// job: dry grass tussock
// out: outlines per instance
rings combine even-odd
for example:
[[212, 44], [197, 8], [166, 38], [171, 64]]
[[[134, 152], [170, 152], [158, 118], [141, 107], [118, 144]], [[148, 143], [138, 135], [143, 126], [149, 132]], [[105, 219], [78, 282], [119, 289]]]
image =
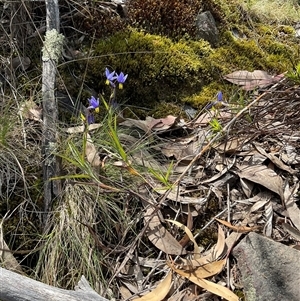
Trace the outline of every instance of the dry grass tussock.
[[243, 5], [247, 11], [254, 16], [258, 17], [261, 21], [272, 24], [276, 23], [281, 24], [291, 24], [299, 20], [299, 13], [298, 2], [294, 0], [275, 0], [277, 1], [269, 0], [257, 0], [253, 1], [246, 0], [248, 1], [241, 1]]

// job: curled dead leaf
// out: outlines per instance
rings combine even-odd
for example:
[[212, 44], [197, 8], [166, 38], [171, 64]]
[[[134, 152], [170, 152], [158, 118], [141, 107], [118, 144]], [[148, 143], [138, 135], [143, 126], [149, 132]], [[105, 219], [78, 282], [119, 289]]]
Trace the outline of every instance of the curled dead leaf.
[[239, 177], [243, 179], [246, 179], [255, 183], [259, 184], [276, 193], [283, 199], [283, 181], [281, 177], [272, 169], [264, 165], [252, 165], [241, 169], [238, 173]]
[[290, 218], [293, 223], [298, 230], [300, 230], [300, 210], [295, 202], [297, 200], [295, 196], [298, 193], [300, 184], [299, 182], [295, 184], [293, 188], [291, 190], [289, 187], [288, 181], [285, 185], [284, 194], [284, 203]]
[[189, 270], [184, 270], [177, 268], [173, 267], [171, 264], [167, 264], [172, 268], [172, 270], [180, 275], [185, 277], [188, 278], [192, 275], [196, 277], [197, 278], [202, 278], [200, 279], [211, 277], [221, 272], [223, 269], [226, 263], [226, 259], [222, 260], [213, 262], [200, 266], [194, 268]]
[[239, 233], [246, 233], [250, 232], [255, 231], [261, 227], [258, 226], [251, 227], [243, 226], [235, 226], [231, 224], [231, 223], [221, 219], [215, 218], [217, 221], [234, 231], [238, 232]]
[[167, 221], [174, 224], [180, 228], [185, 231], [185, 232], [188, 236], [191, 241], [193, 242], [194, 246], [194, 256], [195, 258], [199, 258], [200, 256], [200, 249], [196, 242], [192, 233], [189, 228], [177, 221], [171, 220], [165, 220]]
[[175, 272], [181, 276], [184, 277], [195, 284], [205, 289], [210, 292], [223, 298], [230, 301], [237, 301], [240, 299], [234, 293], [227, 288], [212, 282], [205, 279], [204, 278], [210, 277], [217, 274], [221, 272], [226, 263], [226, 258], [224, 260], [213, 262], [198, 268], [192, 271], [182, 271], [184, 270], [174, 268], [172, 265], [168, 264], [172, 269]]
[[160, 283], [157, 286], [154, 290], [149, 293], [145, 295], [140, 298], [134, 299], [136, 301], [160, 301], [164, 299], [168, 293], [170, 289], [172, 280], [172, 272], [170, 271], [165, 279]]
[[159, 249], [167, 254], [174, 255], [181, 255], [186, 254], [186, 251], [167, 229], [162, 225], [158, 216], [155, 212], [154, 214], [155, 208], [151, 207], [146, 210], [144, 216], [145, 222], [148, 223], [148, 228], [146, 233], [150, 241]]
[[86, 156], [88, 161], [92, 166], [97, 167], [101, 166], [102, 162], [101, 161], [97, 150], [92, 140], [90, 135], [88, 133], [87, 135], [86, 148], [85, 153], [86, 151]]
[[218, 227], [218, 237], [217, 244], [211, 248], [208, 254], [204, 256], [200, 257], [196, 259], [181, 259], [181, 261], [180, 268], [185, 269], [193, 269], [197, 267], [202, 266], [216, 260], [224, 253], [226, 245], [225, 240], [225, 234], [221, 227], [219, 225]]

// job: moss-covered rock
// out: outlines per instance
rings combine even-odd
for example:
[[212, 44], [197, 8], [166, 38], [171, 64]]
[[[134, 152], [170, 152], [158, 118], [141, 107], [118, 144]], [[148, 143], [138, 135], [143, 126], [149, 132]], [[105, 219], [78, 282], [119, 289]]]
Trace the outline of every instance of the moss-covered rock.
[[[185, 102], [200, 108], [213, 98], [219, 90], [232, 92], [233, 85], [225, 82], [223, 76], [234, 71], [241, 70], [253, 71], [257, 69], [264, 70], [272, 74], [281, 73], [290, 69], [299, 59], [299, 47], [295, 37], [294, 29], [286, 24], [271, 25], [267, 22], [263, 24], [259, 22], [260, 18], [253, 15], [253, 11], [248, 11], [244, 1], [234, 0], [229, 1], [219, 0], [181, 2], [187, 7], [191, 2], [198, 4], [192, 9], [185, 8], [189, 18], [182, 19], [182, 11], [174, 10], [171, 14], [174, 19], [162, 19], [161, 1], [151, 0], [144, 1], [138, 0], [132, 0], [127, 4], [133, 13], [129, 21], [138, 28], [128, 28], [93, 42], [92, 53], [89, 45], [85, 52], [93, 54], [88, 59], [88, 69], [85, 60], [77, 62], [78, 67], [74, 68], [78, 76], [99, 93], [104, 93], [109, 97], [110, 93], [109, 89], [105, 84], [104, 71], [106, 67], [117, 72], [123, 71], [128, 77], [124, 89], [117, 94], [118, 102], [127, 103], [141, 107], [155, 108], [155, 113], [163, 111], [157, 108], [157, 104], [174, 102], [178, 104]], [[220, 45], [216, 48], [212, 48], [206, 41], [193, 39], [192, 28], [187, 32], [187, 24], [193, 24], [193, 20], [197, 13], [195, 7], [201, 11], [210, 10], [219, 25], [220, 35]], [[169, 0], [164, 3], [165, 6], [176, 4], [177, 0]], [[170, 34], [173, 24], [180, 28]], [[148, 9], [150, 4], [157, 8], [155, 12]], [[73, 87], [70, 82], [69, 89]], [[79, 88], [74, 86], [74, 90]]]
[[204, 67], [202, 60], [208, 57], [213, 51], [209, 44], [204, 41], [188, 41], [182, 40], [175, 42], [168, 38], [131, 29], [124, 32], [115, 34], [109, 38], [101, 40], [95, 45], [94, 53], [94, 58], [90, 60], [89, 65], [87, 79], [93, 86], [96, 90], [101, 91], [105, 89], [104, 69], [107, 67], [118, 72], [122, 71], [129, 74], [124, 90], [120, 96], [119, 101], [128, 100], [132, 103], [147, 106], [152, 103], [154, 104], [159, 101], [177, 101], [181, 99], [183, 95], [190, 94], [191, 91], [199, 91], [204, 82], [205, 78], [210, 77], [210, 74], [201, 74]]

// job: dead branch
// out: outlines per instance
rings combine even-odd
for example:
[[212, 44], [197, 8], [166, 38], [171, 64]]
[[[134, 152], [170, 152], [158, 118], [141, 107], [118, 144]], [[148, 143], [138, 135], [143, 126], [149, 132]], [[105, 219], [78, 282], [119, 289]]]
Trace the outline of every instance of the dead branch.
[[48, 285], [13, 272], [0, 267], [0, 281], [1, 285], [0, 296], [0, 300], [5, 301], [29, 301], [34, 300], [39, 301], [47, 300], [58, 301], [62, 300], [75, 301], [109, 301], [102, 297], [95, 292], [90, 286], [84, 276], [82, 276], [75, 290], [66, 290], [54, 287]]

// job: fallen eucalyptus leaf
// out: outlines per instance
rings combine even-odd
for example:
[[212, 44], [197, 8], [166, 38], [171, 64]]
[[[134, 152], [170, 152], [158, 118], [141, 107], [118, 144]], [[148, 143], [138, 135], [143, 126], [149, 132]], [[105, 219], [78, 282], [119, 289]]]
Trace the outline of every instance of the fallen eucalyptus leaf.
[[265, 71], [259, 70], [255, 70], [252, 72], [250, 72], [246, 70], [239, 70], [224, 76], [225, 79], [232, 83], [242, 86], [242, 90], [243, 89], [247, 91], [252, 90], [258, 87], [262, 88], [271, 84], [279, 81], [284, 78], [284, 75], [282, 74], [275, 76], [273, 76], [269, 74]]
[[277, 175], [275, 171], [268, 167], [263, 165], [254, 165], [250, 166], [245, 167], [247, 168], [242, 168], [238, 173], [238, 174], [240, 178], [249, 180], [253, 182], [261, 185], [278, 194], [281, 198], [282, 200], [283, 196], [283, 182], [281, 177]]
[[217, 221], [234, 231], [238, 232], [239, 233], [245, 233], [254, 231], [258, 229], [260, 228], [257, 226], [253, 227], [241, 226], [235, 226], [231, 224], [231, 223], [221, 219], [215, 218]]
[[154, 213], [155, 209], [153, 207], [149, 207], [145, 212], [144, 217], [145, 223], [148, 223], [148, 228], [146, 233], [150, 241], [160, 250], [167, 254], [176, 255], [181, 255], [186, 254], [186, 251], [180, 244], [171, 234], [161, 223], [157, 213]]
[[273, 209], [271, 201], [268, 201], [266, 205], [265, 206], [265, 213], [266, 223], [263, 230], [264, 235], [268, 236], [266, 237], [271, 237], [272, 233], [273, 225], [272, 226], [273, 216]]
[[157, 286], [154, 290], [149, 293], [145, 295], [140, 298], [134, 299], [136, 301], [160, 301], [164, 299], [168, 293], [169, 292], [172, 280], [172, 272], [170, 271], [165, 279], [160, 283]]
[[288, 181], [285, 186], [284, 193], [284, 202], [288, 213], [291, 220], [297, 229], [300, 230], [300, 210], [295, 202], [296, 200], [294, 196], [294, 195], [298, 193], [299, 185], [299, 181], [290, 191]]
[[[175, 272], [182, 276], [186, 278], [190, 281], [199, 286], [214, 294], [219, 296], [229, 301], [238, 301], [239, 299], [237, 295], [236, 295], [231, 291], [227, 288], [212, 282], [204, 279], [200, 277], [199, 276], [205, 274], [205, 273], [202, 268], [200, 273], [198, 277], [197, 271], [187, 272], [184, 271], [179, 269], [175, 269], [171, 267]], [[208, 265], [214, 265], [219, 268], [220, 268], [219, 273], [223, 268], [221, 269], [222, 264], [227, 260], [223, 260], [219, 262], [215, 262], [207, 265], [205, 266], [208, 267]], [[209, 269], [216, 271], [213, 266], [208, 269], [207, 276], [209, 273]]]
[[226, 263], [226, 259], [223, 259], [223, 260], [211, 262], [201, 266], [195, 267], [191, 266], [189, 270], [184, 270], [180, 268], [176, 268], [169, 264], [168, 264], [172, 269], [173, 271], [182, 276], [189, 279], [190, 276], [192, 275], [197, 278], [201, 278], [202, 279], [214, 276], [215, 275], [220, 273], [223, 269]]
[[226, 246], [225, 241], [225, 234], [221, 227], [219, 225], [218, 228], [218, 240], [216, 245], [212, 247], [207, 255], [200, 257], [196, 259], [181, 259], [180, 268], [183, 269], [187, 269], [194, 268], [205, 265], [209, 263], [218, 259], [224, 252]]
[[194, 256], [195, 258], [199, 258], [200, 256], [200, 252], [201, 252], [199, 247], [196, 242], [193, 235], [188, 227], [185, 226], [179, 222], [172, 220], [165, 220], [167, 221], [174, 224], [180, 228], [185, 231], [191, 241], [193, 242], [194, 246]]

